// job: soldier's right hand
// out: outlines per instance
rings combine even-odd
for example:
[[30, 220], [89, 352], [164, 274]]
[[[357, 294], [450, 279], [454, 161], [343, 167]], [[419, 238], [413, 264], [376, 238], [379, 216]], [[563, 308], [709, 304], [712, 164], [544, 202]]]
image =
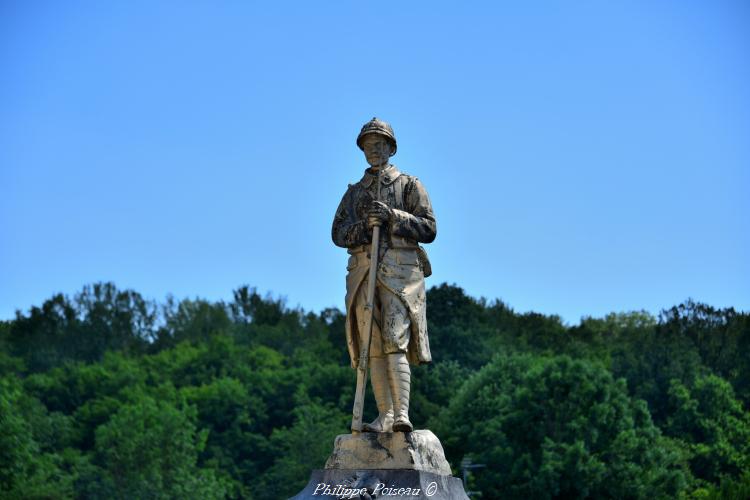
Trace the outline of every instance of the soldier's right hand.
[[382, 222], [380, 218], [378, 217], [372, 216], [368, 216], [367, 221], [367, 226], [370, 231], [376, 226], [382, 226]]
[[373, 201], [367, 213], [367, 223], [369, 230], [376, 226], [381, 226], [390, 220], [391, 214], [391, 208], [386, 204], [379, 201]]

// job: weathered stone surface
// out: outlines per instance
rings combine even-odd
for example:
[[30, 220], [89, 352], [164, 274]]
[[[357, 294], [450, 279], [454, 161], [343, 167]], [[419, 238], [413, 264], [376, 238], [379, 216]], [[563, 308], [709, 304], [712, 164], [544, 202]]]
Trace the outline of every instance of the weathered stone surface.
[[[436, 220], [428, 194], [421, 181], [398, 170], [389, 160], [397, 151], [396, 138], [391, 125], [374, 117], [363, 127], [356, 141], [369, 165], [360, 181], [348, 187], [336, 211], [331, 232], [334, 244], [347, 249], [350, 256], [347, 268], [345, 305], [346, 311], [345, 333], [352, 367], [357, 368], [357, 381], [350, 429], [356, 430], [412, 432], [413, 426], [409, 418], [411, 382], [410, 364], [416, 365], [431, 362], [427, 328], [425, 278], [431, 274], [431, 266], [425, 250], [419, 245], [431, 243], [437, 235]], [[363, 416], [368, 367], [378, 411], [378, 421], [365, 426]]]
[[333, 452], [325, 464], [325, 469], [371, 470], [398, 469], [423, 471], [441, 475], [451, 476], [450, 466], [445, 458], [442, 446], [437, 437], [429, 430], [418, 430], [413, 432], [344, 434], [336, 437]]
[[442, 500], [468, 500], [460, 479], [446, 475], [441, 475], [419, 470], [390, 470], [386, 469], [370, 470], [327, 469], [313, 471], [309, 482], [305, 488], [290, 500], [345, 499], [369, 500], [376, 499], [419, 499]]

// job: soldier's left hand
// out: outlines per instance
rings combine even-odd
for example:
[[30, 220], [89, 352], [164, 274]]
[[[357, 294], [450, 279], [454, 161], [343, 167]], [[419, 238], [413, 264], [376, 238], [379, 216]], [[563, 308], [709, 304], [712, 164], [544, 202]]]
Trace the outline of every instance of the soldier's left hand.
[[367, 216], [368, 224], [370, 228], [376, 225], [382, 225], [386, 223], [390, 220], [392, 213], [391, 208], [386, 204], [380, 201], [373, 201], [368, 210]]

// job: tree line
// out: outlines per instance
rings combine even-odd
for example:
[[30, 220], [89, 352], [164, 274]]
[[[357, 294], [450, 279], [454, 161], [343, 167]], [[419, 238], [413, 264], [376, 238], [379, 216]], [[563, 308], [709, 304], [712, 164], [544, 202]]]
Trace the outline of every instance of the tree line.
[[[312, 468], [322, 468], [336, 435], [348, 432], [355, 379], [345, 346], [343, 313], [335, 308], [316, 313], [287, 307], [283, 301], [245, 286], [234, 291], [232, 301], [181, 300], [149, 301], [133, 290], [121, 290], [111, 283], [97, 283], [70, 298], [60, 293], [0, 324], [0, 498], [230, 498], [275, 499], [291, 497], [305, 485]], [[456, 285], [442, 284], [427, 291], [429, 334], [435, 363], [413, 368], [411, 417], [417, 428], [431, 428], [440, 439], [456, 475], [464, 458], [486, 465], [470, 474], [470, 488], [485, 498], [750, 498], [750, 314], [689, 301], [653, 316], [644, 312], [615, 313], [568, 326], [557, 316], [516, 312], [503, 302], [472, 298]], [[374, 401], [369, 393], [365, 408], [374, 413]]]

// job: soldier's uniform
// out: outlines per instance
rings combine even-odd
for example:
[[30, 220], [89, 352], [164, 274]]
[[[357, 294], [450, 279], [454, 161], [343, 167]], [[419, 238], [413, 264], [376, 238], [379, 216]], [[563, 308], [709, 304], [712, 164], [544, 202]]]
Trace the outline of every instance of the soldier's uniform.
[[[431, 361], [427, 330], [424, 276], [430, 274], [429, 261], [419, 243], [431, 243], [436, 237], [436, 222], [426, 190], [418, 179], [400, 172], [394, 165], [388, 165], [380, 175], [380, 200], [390, 206], [392, 215], [390, 221], [382, 226], [380, 233], [378, 268], [370, 350], [372, 381], [382, 420], [388, 418], [383, 412], [393, 414], [392, 405], [403, 411], [404, 417], [408, 423], [409, 373], [407, 361], [412, 364], [426, 363]], [[359, 182], [349, 186], [340, 203], [333, 221], [332, 238], [336, 245], [347, 248], [350, 256], [347, 268], [346, 321], [346, 336], [352, 367], [358, 367], [365, 311], [367, 283], [370, 263], [371, 231], [367, 226], [367, 212], [373, 201], [378, 199], [378, 174], [368, 168]], [[375, 122], [375, 133], [381, 133], [380, 124], [385, 125], [395, 148], [395, 139], [389, 126], [375, 119], [364, 126], [357, 144], [369, 126]]]
[[[394, 218], [381, 232], [376, 298], [382, 307], [376, 307], [371, 349], [371, 355], [375, 356], [382, 346], [382, 354], [405, 352], [412, 365], [431, 361], [427, 332], [423, 267], [427, 264], [417, 243], [431, 243], [437, 234], [435, 220], [427, 193], [418, 179], [402, 173], [391, 164], [382, 174], [381, 189], [381, 200], [393, 209]], [[353, 367], [358, 366], [359, 344], [358, 325], [361, 319], [356, 310], [364, 306], [370, 259], [371, 232], [367, 227], [367, 209], [376, 197], [377, 175], [367, 171], [359, 182], [350, 186], [340, 203], [333, 222], [332, 235], [335, 245], [347, 248], [350, 255], [348, 266], [346, 305], [347, 317], [347, 341]]]

